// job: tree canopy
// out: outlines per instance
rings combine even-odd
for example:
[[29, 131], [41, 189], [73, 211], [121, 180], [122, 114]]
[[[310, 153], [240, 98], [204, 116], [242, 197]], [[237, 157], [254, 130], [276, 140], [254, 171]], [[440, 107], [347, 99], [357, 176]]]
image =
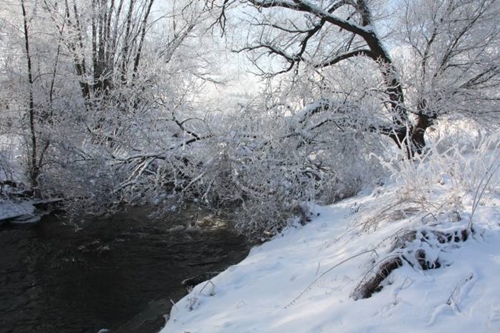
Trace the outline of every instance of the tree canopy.
[[[239, 206], [249, 219], [241, 228], [253, 233], [280, 227], [292, 216], [307, 218], [307, 201], [326, 203], [351, 194], [378, 178], [381, 170], [372, 157], [390, 151], [384, 138], [390, 138], [408, 159], [425, 153], [427, 130], [442, 119], [467, 118], [494, 129], [499, 125], [499, 0], [393, 0], [176, 0], [167, 4], [148, 0], [114, 0], [56, 1], [8, 0], [0, 13], [2, 56], [0, 105], [1, 135], [18, 140], [27, 179], [14, 179], [18, 182], [29, 182], [37, 195], [79, 198], [71, 209], [105, 210], [121, 202], [156, 203], [168, 207], [181, 200], [193, 200], [217, 207], [226, 205]], [[226, 94], [233, 79], [243, 70], [259, 78], [257, 94], [245, 78], [236, 91]], [[18, 162], [1, 156], [1, 181], [13, 181], [12, 171]], [[244, 67], [230, 63], [231, 54], [248, 59]], [[262, 214], [248, 208], [264, 207]]]

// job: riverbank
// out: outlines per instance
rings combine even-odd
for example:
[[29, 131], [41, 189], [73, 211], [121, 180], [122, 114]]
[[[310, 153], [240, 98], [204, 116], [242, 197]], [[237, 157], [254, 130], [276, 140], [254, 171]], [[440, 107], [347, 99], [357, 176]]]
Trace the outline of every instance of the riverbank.
[[[419, 332], [437, 333], [500, 332], [500, 286], [497, 279], [500, 274], [500, 185], [497, 165], [484, 169], [496, 172], [481, 171], [476, 163], [485, 160], [472, 156], [467, 162], [473, 172], [457, 180], [457, 173], [449, 174], [444, 168], [438, 171], [425, 164], [421, 171], [427, 176], [415, 180], [414, 185], [403, 179], [364, 192], [355, 197], [327, 207], [314, 207], [315, 219], [305, 226], [297, 225], [288, 229], [271, 241], [252, 249], [246, 259], [217, 276], [198, 285], [171, 310], [170, 319], [161, 333], [245, 333], [250, 332], [273, 333], [292, 332], [296, 333]], [[473, 185], [468, 191], [465, 182]]]
[[9, 201], [5, 200], [0, 200], [0, 225], [7, 222], [21, 218], [24, 216], [34, 217], [35, 208], [31, 201], [24, 201], [14, 202], [10, 200]]
[[4, 200], [0, 199], [0, 225], [5, 223], [18, 224], [32, 224], [40, 222], [43, 216], [49, 215], [58, 209], [58, 205], [62, 203], [63, 199], [57, 198], [53, 198], [49, 199], [12, 199]]

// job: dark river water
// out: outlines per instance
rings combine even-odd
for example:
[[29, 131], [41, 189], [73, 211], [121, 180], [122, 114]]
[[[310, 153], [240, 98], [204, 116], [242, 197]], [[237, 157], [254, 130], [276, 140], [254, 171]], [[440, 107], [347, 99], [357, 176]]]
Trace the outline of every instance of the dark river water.
[[130, 332], [147, 333], [157, 332], [163, 325], [162, 315], [169, 312], [170, 300], [176, 301], [186, 293], [180, 281], [205, 272], [218, 271], [243, 259], [249, 251], [244, 239], [225, 229], [209, 230], [171, 230], [176, 225], [182, 225], [200, 218], [197, 212], [193, 210], [161, 219], [152, 219], [141, 209], [131, 209], [110, 218], [86, 221], [80, 230], [65, 221], [53, 217], [45, 218], [40, 224], [29, 226], [16, 226], [5, 224], [0, 226], [0, 333], [96, 333], [103, 329], [108, 329], [112, 332], [126, 333]]

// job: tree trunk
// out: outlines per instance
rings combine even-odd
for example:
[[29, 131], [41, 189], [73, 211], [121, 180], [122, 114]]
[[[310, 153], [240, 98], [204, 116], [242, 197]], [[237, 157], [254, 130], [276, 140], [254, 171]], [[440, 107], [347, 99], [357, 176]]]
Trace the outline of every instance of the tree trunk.
[[29, 95], [28, 100], [28, 116], [29, 122], [31, 151], [29, 157], [29, 174], [32, 187], [36, 190], [38, 187], [38, 180], [40, 172], [37, 157], [38, 154], [37, 149], [37, 137], [35, 125], [35, 112], [33, 90], [33, 70], [30, 50], [29, 31], [27, 14], [24, 0], [21, 0], [21, 6], [23, 18], [24, 37], [28, 76]]
[[418, 103], [418, 116], [417, 121], [415, 125], [411, 134], [411, 142], [413, 147], [414, 153], [418, 154], [422, 154], [426, 144], [424, 134], [425, 136], [426, 129], [433, 125], [433, 121], [436, 119], [437, 115], [427, 109], [427, 103], [425, 99]]

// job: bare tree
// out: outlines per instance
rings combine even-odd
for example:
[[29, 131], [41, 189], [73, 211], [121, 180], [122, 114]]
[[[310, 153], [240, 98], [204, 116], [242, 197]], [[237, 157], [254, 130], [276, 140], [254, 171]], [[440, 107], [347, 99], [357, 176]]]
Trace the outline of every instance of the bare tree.
[[21, 5], [23, 21], [23, 30], [25, 45], [25, 52], [27, 68], [28, 94], [28, 114], [31, 142], [31, 152], [29, 162], [30, 165], [29, 170], [31, 183], [34, 188], [38, 187], [39, 166], [38, 163], [38, 146], [37, 139], [38, 139], [35, 127], [35, 112], [33, 92], [33, 74], [32, 61], [30, 49], [30, 33], [28, 25], [28, 20], [26, 8], [24, 1], [21, 0]]
[[[420, 153], [425, 146], [424, 133], [440, 113], [435, 111], [429, 111], [431, 101], [446, 100], [443, 94], [438, 98], [423, 95], [414, 105], [405, 100], [405, 84], [402, 80], [401, 73], [385, 45], [395, 46], [376, 30], [377, 23], [376, 9], [384, 5], [381, 1], [369, 0], [253, 0], [241, 1], [225, 0], [221, 1], [209, 1], [209, 7], [219, 10], [219, 23], [224, 28], [230, 9], [242, 6], [247, 15], [241, 14], [256, 32], [249, 35], [249, 43], [238, 51], [248, 51], [258, 54], [254, 59], [254, 64], [262, 71], [272, 75], [299, 71], [304, 67], [314, 68], [320, 77], [333, 68], [357, 62], [362, 58], [372, 61], [383, 79], [386, 99], [382, 99], [380, 109], [386, 109], [391, 116], [390, 124], [370, 126], [365, 131], [377, 131], [390, 137], [401, 147], [405, 148], [409, 156]], [[496, 0], [465, 0], [461, 1], [407, 1], [399, 4], [392, 18], [397, 18], [399, 13], [404, 13], [403, 26], [407, 35], [406, 39], [420, 59], [418, 69], [421, 74], [418, 81], [424, 83], [417, 90], [430, 93], [438, 81], [443, 88], [451, 82], [445, 76], [454, 76], [457, 90], [473, 90], [495, 82], [497, 73], [497, 60], [491, 57], [478, 66], [479, 55], [493, 54], [497, 41], [498, 28], [494, 18], [498, 5]], [[272, 66], [264, 67], [263, 54], [268, 54], [268, 60], [278, 59], [281, 67]], [[434, 50], [441, 44], [439, 56]], [[442, 58], [433, 62], [431, 58], [436, 56]], [[373, 67], [367, 66], [367, 72]], [[463, 106], [470, 109], [471, 105]]]
[[35, 35], [31, 30], [34, 20], [36, 20], [36, 12], [35, 7], [27, 5], [26, 0], [20, 0], [20, 12], [22, 20], [22, 27], [21, 32], [23, 43], [23, 49], [25, 64], [25, 77], [26, 87], [25, 91], [27, 95], [26, 101], [20, 105], [21, 109], [27, 108], [24, 118], [27, 122], [27, 152], [27, 171], [32, 188], [37, 196], [39, 193], [39, 179], [46, 154], [50, 146], [50, 138], [44, 135], [42, 127], [48, 121], [51, 116], [51, 111], [42, 105], [42, 103], [35, 96], [37, 89], [37, 84], [36, 80], [41, 81], [43, 76], [48, 77], [45, 81], [49, 103], [53, 101], [54, 95], [54, 87], [57, 64], [59, 60], [59, 48], [57, 49], [53, 68], [47, 68], [48, 72], [43, 74], [39, 66], [35, 66], [34, 61], [37, 50], [32, 47], [32, 41]]
[[[206, 52], [196, 46], [199, 31], [194, 32], [204, 12], [197, 2], [181, 0], [166, 4], [154, 13], [153, 0], [87, 1], [50, 1], [12, 0], [0, 16], [9, 31], [7, 42], [9, 51], [1, 67], [2, 79], [9, 82], [1, 107], [17, 112], [18, 117], [15, 121], [27, 138], [28, 171], [33, 187], [43, 187], [51, 193], [78, 197], [99, 198], [92, 191], [118, 194], [105, 199], [116, 199], [123, 189], [134, 187], [126, 179], [140, 178], [147, 170], [140, 171], [144, 159], [152, 163], [163, 158], [158, 152], [166, 152], [202, 137], [204, 133], [196, 134], [189, 118], [193, 117], [193, 102], [197, 93], [206, 80], [214, 81], [206, 62]], [[198, 60], [203, 61], [204, 67], [197, 66]], [[103, 191], [98, 190], [101, 180]]]
[[405, 27], [398, 32], [403, 53], [407, 53], [407, 57], [403, 62], [405, 80], [409, 97], [413, 103], [413, 108], [418, 117], [420, 131], [416, 133], [422, 143], [425, 130], [437, 119], [441, 117], [460, 114], [488, 125], [498, 124], [500, 114], [498, 89], [500, 84], [500, 56], [498, 52], [500, 45], [500, 26], [496, 18], [500, 15], [500, 2], [495, 0], [478, 0], [434, 1], [420, 0], [418, 1], [404, 1], [398, 17], [399, 25]]

